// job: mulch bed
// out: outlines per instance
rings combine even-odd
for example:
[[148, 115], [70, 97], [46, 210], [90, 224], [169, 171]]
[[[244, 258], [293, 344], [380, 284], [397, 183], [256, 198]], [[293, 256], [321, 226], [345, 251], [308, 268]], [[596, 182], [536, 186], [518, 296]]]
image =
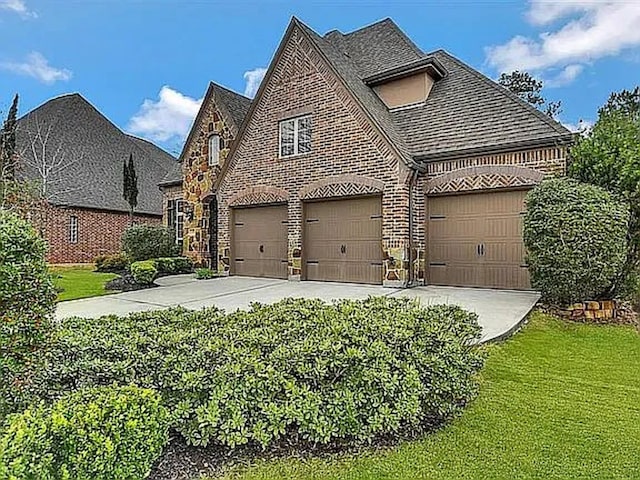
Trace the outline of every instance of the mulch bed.
[[145, 289], [157, 287], [158, 286], [154, 284], [144, 285], [139, 284], [135, 281], [130, 273], [126, 271], [119, 272], [113, 272], [120, 276], [106, 283], [105, 289], [109, 290], [113, 290], [125, 292]]

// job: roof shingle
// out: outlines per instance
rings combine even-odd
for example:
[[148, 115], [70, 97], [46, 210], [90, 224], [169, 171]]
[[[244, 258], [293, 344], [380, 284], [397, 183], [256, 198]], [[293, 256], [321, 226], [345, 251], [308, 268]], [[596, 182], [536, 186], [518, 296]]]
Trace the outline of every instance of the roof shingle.
[[[17, 130], [17, 149], [24, 159], [17, 174], [28, 179], [41, 179], [36, 166], [45, 157], [48, 166], [58, 163], [58, 167], [52, 169], [48, 182], [51, 204], [127, 212], [129, 208], [122, 195], [122, 177], [123, 163], [132, 153], [138, 179], [139, 196], [136, 213], [162, 215], [162, 195], [156, 185], [177, 162], [171, 155], [147, 141], [125, 134], [112, 123], [79, 94], [69, 94], [50, 100], [19, 119]], [[37, 137], [39, 131], [42, 139]]]

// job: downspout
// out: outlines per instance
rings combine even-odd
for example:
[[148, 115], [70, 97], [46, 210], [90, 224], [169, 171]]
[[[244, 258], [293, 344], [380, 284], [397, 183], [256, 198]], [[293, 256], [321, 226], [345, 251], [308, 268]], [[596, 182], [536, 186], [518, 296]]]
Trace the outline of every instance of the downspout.
[[414, 245], [414, 239], [413, 237], [414, 233], [413, 229], [414, 223], [414, 201], [413, 197], [414, 193], [414, 188], [419, 172], [418, 168], [413, 168], [409, 183], [409, 256], [408, 254], [409, 262], [409, 270], [407, 278], [408, 278], [406, 287], [412, 287], [414, 283], [414, 270], [413, 265], [414, 261], [413, 257]]

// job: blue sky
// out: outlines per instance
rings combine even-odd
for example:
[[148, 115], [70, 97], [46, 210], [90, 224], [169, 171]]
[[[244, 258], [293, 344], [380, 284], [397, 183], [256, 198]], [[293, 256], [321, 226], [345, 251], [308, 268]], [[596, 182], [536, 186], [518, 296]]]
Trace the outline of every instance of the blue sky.
[[333, 28], [348, 32], [389, 16], [425, 51], [443, 48], [492, 78], [516, 68], [528, 70], [546, 81], [545, 96], [550, 100], [563, 100], [563, 111], [559, 121], [576, 126], [581, 119], [588, 123], [596, 119], [596, 111], [611, 92], [640, 84], [640, 1], [630, 0], [620, 2], [588, 0], [562, 1], [437, 1], [317, 0], [303, 1], [111, 0], [0, 0], [0, 109], [5, 112], [14, 92], [21, 93], [21, 114], [56, 96], [71, 92], [79, 92], [122, 129], [150, 139], [173, 152], [179, 151], [209, 79], [250, 95], [273, 54], [293, 14], [322, 35]]

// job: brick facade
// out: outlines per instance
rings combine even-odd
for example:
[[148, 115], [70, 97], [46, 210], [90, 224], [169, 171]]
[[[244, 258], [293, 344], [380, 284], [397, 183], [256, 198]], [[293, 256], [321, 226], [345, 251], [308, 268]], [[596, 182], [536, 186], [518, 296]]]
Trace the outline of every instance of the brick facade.
[[[121, 249], [121, 236], [129, 225], [129, 215], [124, 213], [91, 209], [69, 208], [50, 206], [47, 211], [46, 226], [44, 234], [49, 246], [46, 260], [51, 263], [93, 263], [98, 255], [113, 254], [118, 253]], [[134, 215], [134, 223], [160, 224], [162, 220], [160, 216]], [[72, 216], [76, 217], [78, 226], [77, 243], [70, 243], [70, 224]]]
[[[288, 248], [289, 252], [289, 279], [300, 279], [300, 261], [302, 245], [302, 200], [312, 194], [319, 198], [365, 193], [358, 188], [375, 186], [382, 192], [383, 220], [382, 247], [386, 254], [389, 276], [385, 273], [385, 284], [400, 284], [406, 279], [406, 272], [403, 268], [408, 237], [408, 186], [399, 180], [403, 169], [395, 153], [373, 128], [356, 102], [302, 33], [295, 27], [267, 83], [231, 161], [218, 193], [219, 211], [219, 252], [221, 259], [229, 253], [229, 214], [234, 201], [248, 186], [266, 187], [286, 192], [289, 214]], [[283, 159], [279, 159], [279, 120], [303, 114], [312, 114], [312, 153]], [[312, 193], [308, 186], [319, 181]], [[255, 203], [264, 203], [263, 198], [257, 197]]]

